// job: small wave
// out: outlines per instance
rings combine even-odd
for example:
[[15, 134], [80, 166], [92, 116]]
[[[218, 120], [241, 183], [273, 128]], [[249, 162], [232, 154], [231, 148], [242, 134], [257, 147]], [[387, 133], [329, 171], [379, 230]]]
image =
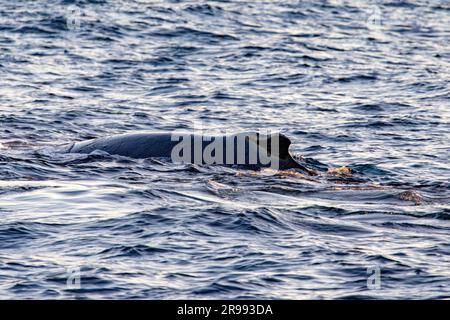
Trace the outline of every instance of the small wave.
[[125, 246], [127, 245], [117, 245], [110, 248], [104, 250], [98, 253], [98, 255], [108, 257], [106, 258], [121, 257], [128, 257], [145, 256], [149, 256], [157, 254], [171, 252], [165, 249], [143, 245]]

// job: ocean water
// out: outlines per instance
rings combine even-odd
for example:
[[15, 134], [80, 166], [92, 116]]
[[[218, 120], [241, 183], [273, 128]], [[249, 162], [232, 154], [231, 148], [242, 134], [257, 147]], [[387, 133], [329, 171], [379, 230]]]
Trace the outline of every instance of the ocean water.
[[[247, 298], [294, 299], [450, 299], [450, 3], [444, 0], [416, 1], [136, 1], [0, 0], [0, 297], [8, 299], [111, 299]], [[294, 172], [249, 171], [236, 168], [174, 164], [164, 159], [137, 160], [95, 152], [89, 155], [65, 154], [55, 151], [62, 144], [115, 134], [143, 131], [191, 130], [200, 124], [210, 132], [261, 130], [281, 131], [292, 140], [291, 152], [321, 174], [310, 178]]]

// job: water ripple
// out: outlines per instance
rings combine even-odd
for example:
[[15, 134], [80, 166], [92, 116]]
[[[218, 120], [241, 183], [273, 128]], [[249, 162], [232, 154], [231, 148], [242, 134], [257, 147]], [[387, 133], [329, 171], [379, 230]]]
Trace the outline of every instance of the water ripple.
[[[275, 1], [204, 1], [72, 1], [60, 0], [24, 2], [0, 0], [0, 223], [0, 294], [6, 298], [101, 298], [155, 299], [191, 298], [278, 298], [344, 299], [449, 298], [443, 289], [449, 286], [449, 259], [450, 199], [448, 155], [450, 149], [448, 56], [450, 11], [446, 1], [354, 1]], [[97, 152], [88, 155], [62, 154], [72, 142], [127, 132], [189, 130], [200, 120], [205, 128], [218, 132], [276, 129], [291, 137], [293, 157], [318, 173], [313, 178], [294, 171], [250, 171], [237, 168], [173, 164], [167, 159], [136, 160]], [[381, 271], [381, 290], [371, 290], [367, 285], [368, 269], [376, 267]], [[74, 271], [80, 273], [80, 288], [67, 283]]]

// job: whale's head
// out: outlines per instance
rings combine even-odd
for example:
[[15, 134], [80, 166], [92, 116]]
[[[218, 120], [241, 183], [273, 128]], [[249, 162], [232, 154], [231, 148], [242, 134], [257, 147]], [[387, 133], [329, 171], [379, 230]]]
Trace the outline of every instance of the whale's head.
[[288, 137], [281, 133], [277, 132], [278, 133], [263, 134], [257, 133], [252, 139], [250, 135], [250, 141], [257, 144], [258, 148], [262, 148], [266, 150], [269, 157], [270, 157], [271, 161], [269, 165], [265, 165], [268, 167], [273, 165], [273, 161], [276, 161], [277, 169], [283, 170], [290, 169], [297, 169], [307, 174], [312, 175], [316, 175], [316, 173], [312, 170], [299, 163], [293, 158], [289, 152], [289, 148], [291, 144], [291, 141]]

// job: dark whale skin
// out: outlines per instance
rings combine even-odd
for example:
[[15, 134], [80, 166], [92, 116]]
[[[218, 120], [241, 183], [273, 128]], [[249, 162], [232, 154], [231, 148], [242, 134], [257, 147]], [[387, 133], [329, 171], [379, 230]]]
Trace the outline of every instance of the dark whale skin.
[[[77, 153], [88, 154], [99, 149], [112, 155], [117, 155], [140, 159], [142, 158], [165, 157], [171, 157], [173, 148], [181, 141], [172, 138], [173, 133], [132, 133], [94, 139], [75, 143], [70, 146], [67, 152], [72, 153]], [[179, 133], [191, 140], [193, 146], [195, 141], [201, 142], [202, 151], [212, 142], [222, 138], [224, 149], [224, 157], [223, 162], [226, 165], [235, 165], [251, 169], [258, 169], [264, 167], [270, 167], [270, 165], [261, 162], [258, 156], [257, 163], [251, 163], [249, 159], [249, 139], [246, 140], [245, 149], [245, 163], [238, 162], [237, 157], [237, 136], [252, 134], [257, 137], [256, 144], [258, 148], [264, 139], [270, 153], [271, 140], [276, 134], [279, 141], [279, 149], [270, 154], [277, 157], [279, 162], [279, 169], [283, 170], [288, 169], [299, 169], [309, 174], [313, 174], [313, 171], [296, 162], [291, 156], [288, 151], [291, 141], [284, 135], [279, 133], [267, 135], [256, 133], [240, 133], [224, 136], [205, 136], [188, 133]], [[227, 146], [224, 139], [231, 139], [235, 142], [232, 144], [234, 155], [234, 159], [233, 163], [226, 162]], [[191, 159], [194, 159], [194, 148], [192, 148]]]
[[99, 138], [75, 143], [68, 152], [73, 153], [79, 153], [88, 154], [96, 150], [100, 150], [108, 153], [112, 155], [120, 155], [138, 159], [142, 158], [163, 157], [170, 157], [173, 147], [178, 144], [178, 141], [171, 141], [171, 137], [170, 134], [160, 133], [137, 133], [133, 134], [128, 134]]

